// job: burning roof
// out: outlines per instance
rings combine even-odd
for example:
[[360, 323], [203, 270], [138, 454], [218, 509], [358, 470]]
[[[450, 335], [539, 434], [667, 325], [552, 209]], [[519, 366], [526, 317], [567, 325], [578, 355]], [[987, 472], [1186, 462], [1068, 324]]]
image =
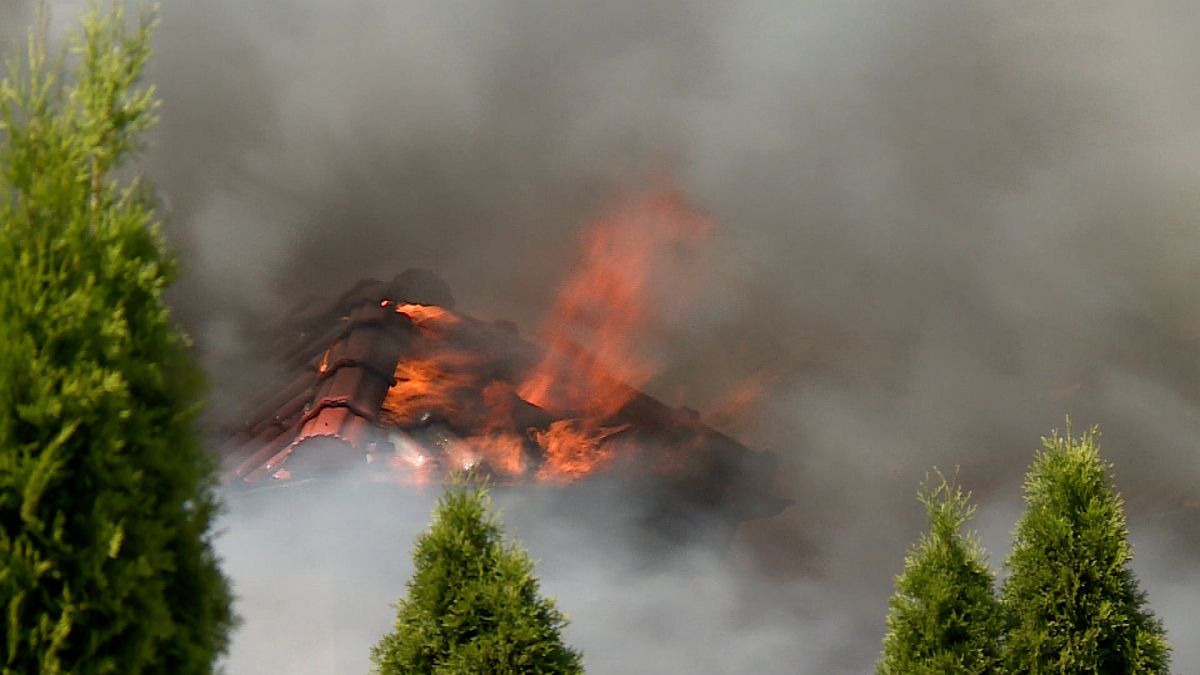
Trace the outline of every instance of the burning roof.
[[638, 391], [654, 370], [625, 343], [649, 315], [645, 291], [650, 272], [662, 266], [657, 251], [678, 251], [702, 235], [707, 225], [671, 194], [638, 200], [599, 221], [588, 239], [588, 252], [541, 331], [541, 346], [523, 338], [511, 322], [486, 322], [458, 312], [447, 285], [430, 272], [409, 269], [389, 282], [363, 281], [326, 306], [307, 305], [292, 314], [277, 351], [296, 375], [252, 412], [225, 454], [226, 482], [246, 486], [293, 482], [319, 476], [340, 466], [367, 463], [370, 476], [378, 481], [414, 485], [437, 483], [450, 473], [472, 467], [500, 484], [537, 483], [564, 485], [599, 477], [648, 480], [689, 507], [721, 512], [738, 520], [774, 515], [787, 503], [770, 495], [774, 469], [774, 455], [751, 450], [702, 422], [696, 411], [669, 406]]

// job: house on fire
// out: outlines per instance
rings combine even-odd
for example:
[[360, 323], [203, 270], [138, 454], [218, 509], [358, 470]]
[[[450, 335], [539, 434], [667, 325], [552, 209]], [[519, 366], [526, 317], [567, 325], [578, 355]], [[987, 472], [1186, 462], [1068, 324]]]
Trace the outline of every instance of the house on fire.
[[752, 450], [703, 423], [696, 411], [668, 406], [622, 383], [582, 348], [560, 344], [546, 349], [522, 337], [512, 323], [482, 321], [458, 312], [448, 286], [431, 272], [410, 269], [388, 282], [364, 280], [328, 304], [299, 308], [279, 334], [276, 351], [291, 379], [267, 392], [224, 446], [223, 481], [232, 491], [252, 491], [322, 479], [351, 466], [363, 467], [364, 480], [399, 488], [438, 482], [451, 472], [472, 468], [500, 486], [534, 484], [570, 493], [585, 484], [608, 481], [640, 485], [655, 496], [653, 520], [670, 528], [701, 517], [729, 524], [778, 514], [789, 502], [772, 494], [775, 460], [771, 453]]

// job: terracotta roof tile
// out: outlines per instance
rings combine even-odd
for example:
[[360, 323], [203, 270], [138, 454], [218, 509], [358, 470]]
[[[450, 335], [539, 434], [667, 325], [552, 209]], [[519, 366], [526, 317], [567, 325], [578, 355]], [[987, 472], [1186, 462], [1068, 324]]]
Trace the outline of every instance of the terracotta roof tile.
[[311, 400], [317, 383], [317, 376], [315, 372], [306, 372], [268, 401], [256, 408], [245, 424], [244, 431], [250, 435], [256, 435], [269, 425], [287, 424], [285, 423], [302, 412], [306, 403]]
[[286, 363], [294, 365], [301, 365], [312, 361], [320, 356], [328, 346], [345, 331], [345, 320], [334, 319], [330, 326], [321, 331], [303, 332], [292, 337], [290, 342], [281, 346], [279, 352], [281, 359]]
[[252, 482], [272, 473], [293, 454], [295, 448], [313, 438], [326, 437], [341, 439], [353, 448], [361, 450], [362, 438], [377, 415], [393, 378], [396, 363], [407, 344], [413, 325], [409, 318], [381, 305], [379, 298], [355, 307], [318, 340], [305, 340], [303, 346], [293, 350], [291, 363], [301, 367], [299, 375], [254, 410], [231, 444], [236, 449], [226, 454], [226, 479]]
[[[318, 436], [294, 445], [285, 467], [293, 478], [304, 478], [318, 476], [336, 471], [354, 463], [366, 463], [366, 456], [363, 448], [352, 444], [337, 436]], [[352, 417], [351, 419], [361, 420], [361, 418]]]
[[[295, 439], [281, 448], [273, 445], [263, 449], [254, 459], [267, 455], [265, 459], [261, 459], [245, 474], [245, 483], [253, 483], [273, 474], [286, 464], [292, 476], [314, 474], [335, 469], [357, 459], [363, 459], [367, 440], [372, 428], [370, 421], [346, 407], [324, 407], [303, 425]], [[274, 450], [273, 454], [267, 454], [267, 450]]]
[[368, 324], [356, 326], [330, 347], [321, 364], [327, 373], [348, 366], [361, 366], [389, 379], [393, 376], [399, 355], [407, 344], [406, 334], [377, 325]]
[[391, 382], [391, 376], [386, 377], [373, 370], [359, 366], [345, 366], [333, 371], [320, 382], [308, 410], [301, 418], [306, 422], [316, 415], [323, 408], [336, 406], [349, 408], [356, 414], [369, 420], [375, 420]]
[[370, 420], [349, 407], [330, 407], [322, 408], [319, 413], [306, 421], [293, 445], [297, 445], [315, 437], [335, 437], [345, 441], [355, 448], [364, 448], [367, 435], [371, 427]]
[[296, 436], [297, 427], [282, 429], [275, 427], [269, 427], [241, 448], [234, 456], [242, 458], [231, 472], [231, 478], [244, 478], [281, 450], [289, 446]]
[[339, 307], [320, 322], [298, 328], [293, 327], [294, 332], [278, 341], [278, 352], [283, 362], [298, 365], [316, 362], [330, 345], [340, 340], [360, 326], [369, 325], [381, 326], [390, 329], [402, 329], [412, 324], [409, 318], [379, 304], [387, 296], [382, 291], [352, 306]]

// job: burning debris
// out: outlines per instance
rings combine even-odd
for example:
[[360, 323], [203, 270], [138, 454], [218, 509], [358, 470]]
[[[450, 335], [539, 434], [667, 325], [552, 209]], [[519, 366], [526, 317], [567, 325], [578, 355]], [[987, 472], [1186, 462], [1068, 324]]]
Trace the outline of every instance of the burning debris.
[[417, 485], [440, 483], [449, 473], [471, 468], [502, 484], [535, 483], [565, 485], [597, 476], [640, 481], [650, 480], [690, 508], [719, 511], [738, 520], [774, 515], [787, 503], [769, 495], [774, 468], [774, 455], [749, 449], [703, 423], [695, 410], [670, 407], [638, 391], [656, 371], [649, 359], [638, 357], [632, 340], [655, 321], [648, 290], [653, 275], [698, 245], [709, 225], [674, 193], [642, 197], [600, 220], [589, 233], [586, 256], [542, 327], [544, 348], [522, 338], [510, 322], [486, 322], [458, 312], [446, 284], [430, 272], [409, 269], [389, 282], [363, 281], [324, 308], [297, 310], [279, 352], [301, 374], [253, 412], [226, 455], [226, 481], [247, 486], [300, 481], [349, 464], [369, 462], [370, 476], [378, 481]]

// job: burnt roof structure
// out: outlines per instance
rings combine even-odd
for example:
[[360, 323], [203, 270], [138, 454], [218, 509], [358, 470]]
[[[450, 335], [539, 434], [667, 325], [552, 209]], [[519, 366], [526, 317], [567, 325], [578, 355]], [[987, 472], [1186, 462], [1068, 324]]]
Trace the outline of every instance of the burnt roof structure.
[[[445, 472], [474, 464], [503, 483], [541, 482], [560, 485], [597, 480], [632, 480], [652, 484], [666, 510], [704, 512], [733, 522], [777, 514], [788, 502], [771, 494], [775, 463], [773, 454], [752, 450], [702, 423], [698, 414], [686, 408], [674, 408], [627, 387], [619, 408], [607, 414], [586, 448], [562, 447], [546, 440], [551, 432], [573, 430], [570, 411], [544, 409], [517, 396], [515, 387], [546, 353], [541, 347], [521, 337], [511, 322], [485, 322], [453, 311], [454, 300], [446, 284], [430, 272], [409, 269], [389, 282], [364, 280], [331, 302], [304, 305], [293, 311], [276, 344], [276, 351], [291, 376], [284, 384], [271, 388], [235, 431], [223, 451], [223, 481], [232, 489], [250, 489], [316, 479], [350, 466], [367, 465], [380, 482], [410, 482], [420, 477], [437, 482]], [[403, 390], [421, 377], [415, 363], [462, 370], [454, 381], [409, 400]], [[497, 431], [494, 410], [504, 410], [503, 429]], [[504, 442], [504, 451], [476, 447]]]

